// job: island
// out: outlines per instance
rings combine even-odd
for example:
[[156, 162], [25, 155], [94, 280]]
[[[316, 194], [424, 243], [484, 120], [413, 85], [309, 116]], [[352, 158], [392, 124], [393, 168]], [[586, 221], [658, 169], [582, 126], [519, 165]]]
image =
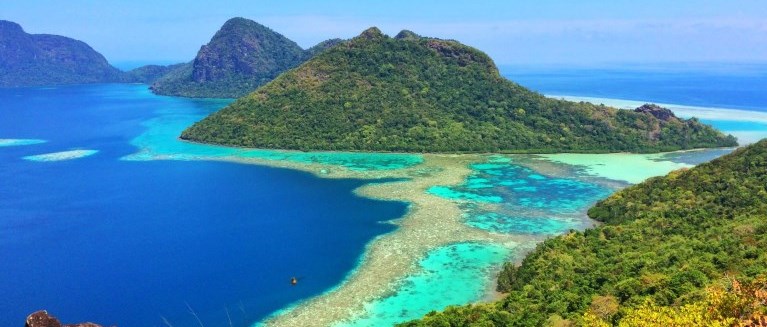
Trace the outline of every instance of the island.
[[149, 65], [141, 66], [125, 72], [123, 81], [129, 83], [141, 83], [150, 85], [159, 79], [165, 76], [171, 72], [184, 66], [183, 62], [178, 64], [166, 65]]
[[421, 320], [401, 324], [406, 327], [435, 326], [569, 326], [573, 325], [600, 326], [688, 326], [705, 324], [715, 326], [755, 326], [766, 319], [767, 253], [763, 250], [767, 244], [767, 139], [688, 170], [675, 171], [663, 177], [656, 177], [618, 192], [599, 202], [587, 212], [590, 217], [603, 224], [595, 228], [571, 232], [543, 242], [517, 266], [508, 263], [498, 278], [498, 289], [508, 294], [505, 298], [495, 303], [450, 307], [443, 312], [432, 312]]
[[237, 98], [247, 94], [284, 72], [299, 65], [307, 59], [340, 42], [338, 39], [327, 40], [309, 49], [305, 50], [293, 41], [261, 24], [245, 18], [237, 17], [228, 20], [212, 38], [208, 44], [202, 46], [193, 61], [173, 67], [159, 78], [154, 79], [151, 88], [154, 93], [162, 95], [202, 98]]
[[83, 42], [63, 36], [43, 34], [27, 34], [19, 24], [4, 20], [0, 20], [0, 87], [16, 87], [54, 85], [123, 82], [125, 77], [123, 72], [109, 64], [105, 57]]
[[351, 40], [339, 43], [320, 53], [300, 66], [284, 73], [255, 91], [190, 127], [181, 134], [183, 140], [234, 146], [275, 149], [348, 151], [457, 153], [468, 152], [519, 153], [588, 152], [655, 152], [697, 148], [735, 146], [736, 140], [695, 119], [681, 119], [664, 110], [643, 108], [636, 111], [624, 110], [581, 102], [577, 103], [548, 98], [501, 77], [492, 59], [483, 52], [455, 41], [424, 37], [404, 30], [392, 39], [373, 26]]

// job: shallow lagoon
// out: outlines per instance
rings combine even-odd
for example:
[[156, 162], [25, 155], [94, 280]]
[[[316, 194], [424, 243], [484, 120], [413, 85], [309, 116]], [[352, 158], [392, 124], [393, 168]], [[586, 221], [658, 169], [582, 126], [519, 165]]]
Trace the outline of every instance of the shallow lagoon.
[[[4, 137], [37, 137], [50, 142], [8, 147], [0, 153], [6, 173], [11, 174], [29, 170], [22, 157], [80, 147], [98, 149], [98, 156], [53, 163], [49, 172], [81, 180], [84, 173], [78, 173], [77, 165], [88, 164], [88, 172], [99, 171], [118, 161], [122, 170], [135, 170], [172, 186], [142, 185], [128, 178], [103, 180], [115, 182], [115, 187], [105, 189], [96, 183], [88, 187], [106, 196], [129, 184], [140, 190], [150, 187], [158, 191], [142, 195], [154, 201], [145, 210], [129, 207], [136, 199], [128, 197], [119, 201], [107, 197], [111, 204], [123, 203], [124, 213], [103, 222], [94, 234], [82, 234], [97, 238], [99, 230], [118, 234], [131, 227], [140, 236], [142, 228], [159, 229], [141, 218], [128, 225], [118, 224], [121, 216], [127, 222], [133, 217], [177, 219], [179, 209], [185, 215], [207, 212], [217, 219], [243, 216], [223, 212], [236, 212], [258, 217], [270, 201], [278, 205], [290, 193], [270, 180], [284, 174], [272, 169], [249, 179], [227, 172], [235, 168], [244, 172], [263, 170], [252, 166], [195, 162], [201, 160], [219, 160], [268, 162], [323, 166], [319, 174], [328, 169], [343, 169], [363, 177], [367, 172], [412, 170], [414, 176], [431, 173], [418, 168], [423, 156], [402, 154], [322, 153], [240, 149], [183, 142], [176, 137], [184, 127], [226, 104], [228, 100], [189, 100], [153, 96], [141, 86], [112, 85], [63, 88], [52, 90], [21, 89], [12, 92], [64, 92], [76, 98], [96, 97], [115, 101], [108, 106], [88, 107], [86, 101], [78, 116], [67, 110], [57, 113], [79, 128], [62, 140], [55, 127], [35, 135], [35, 129], [24, 130], [25, 123], [36, 122], [35, 117], [4, 111], [5, 122], [20, 121], [18, 135], [0, 135]], [[592, 203], [620, 187], [710, 159], [730, 150], [708, 150], [656, 155], [607, 154], [603, 155], [487, 156], [470, 166], [472, 173], [462, 185], [433, 185], [426, 194], [456, 201], [463, 212], [462, 221], [471, 228], [503, 234], [548, 236], [591, 226], [583, 213]], [[175, 268], [153, 261], [158, 270], [141, 272], [146, 279], [160, 271], [175, 280], [189, 278], [198, 282], [232, 280], [234, 285], [214, 284], [216, 296], [177, 281], [173, 292], [188, 292], [188, 296], [156, 296], [158, 302], [148, 302], [137, 308], [125, 303], [114, 303], [121, 310], [153, 310], [153, 322], [161, 315], [174, 322], [192, 321], [182, 298], [187, 297], [191, 306], [206, 319], [206, 326], [222, 325], [226, 313], [235, 317], [235, 324], [247, 325], [282, 307], [300, 306], [303, 300], [333, 289], [356, 267], [362, 246], [378, 235], [392, 231], [393, 227], [378, 222], [404, 215], [404, 205], [384, 205], [371, 211], [378, 201], [361, 201], [356, 211], [364, 213], [365, 220], [354, 220], [366, 235], [354, 237], [356, 248], [349, 248], [341, 239], [321, 248], [295, 247], [294, 258], [317, 266], [303, 268], [301, 287], [273, 290], [261, 285], [265, 278], [251, 271], [270, 271], [278, 286], [285, 271], [302, 270], [239, 265], [226, 269], [176, 276]], [[532, 238], [528, 244], [458, 243], [431, 250], [415, 263], [411, 273], [392, 282], [388, 295], [364, 304], [364, 311], [349, 314], [358, 319], [344, 324], [357, 325], [399, 322], [414, 318], [445, 305], [466, 303], [482, 299], [492, 285], [493, 271], [510, 258], [519, 258], [541, 238]], [[236, 261], [246, 257], [257, 263], [276, 258], [253, 255], [258, 248], [254, 234], [243, 233], [231, 242], [216, 242], [216, 236], [226, 238], [234, 231], [221, 228], [220, 234], [208, 232], [210, 243], [196, 244], [187, 250]], [[7, 196], [4, 211], [0, 211], [5, 232], [28, 229], [26, 224], [41, 219], [56, 222], [59, 218], [29, 209], [36, 205], [34, 188], [4, 188], [0, 195], [19, 195], [11, 206]], [[350, 205], [334, 202], [339, 193], [331, 192], [319, 201], [332, 206], [325, 211], [281, 212], [274, 223], [321, 214], [317, 223], [333, 235], [338, 233], [333, 210], [348, 212]], [[83, 311], [82, 302], [56, 305], [28, 303], [25, 312], [44, 307], [62, 312], [58, 315], [67, 320], [96, 320], [117, 323], [114, 312]], [[289, 179], [299, 187], [326, 193], [336, 184], [346, 196], [363, 181], [325, 183], [301, 173]], [[58, 250], [61, 255], [73, 254], [97, 265], [111, 263], [130, 272], [129, 263], [106, 260], [102, 255], [129, 254], [115, 250], [101, 253], [75, 251], [76, 244]], [[45, 185], [46, 176], [31, 173], [15, 176], [31, 185], [69, 193], [82, 183]], [[99, 196], [90, 193], [83, 206], [67, 212], [67, 216], [78, 213], [83, 222], [99, 217], [92, 210], [99, 207]], [[142, 287], [122, 285], [132, 290], [129, 298], [140, 303], [142, 295], [168, 290], [168, 282], [157, 281]], [[31, 228], [38, 235], [72, 229], [71, 221]], [[205, 219], [197, 219], [183, 229], [189, 231], [187, 242], [200, 240], [194, 229], [209, 226]], [[101, 278], [91, 276], [93, 292], [108, 294], [111, 285]], [[68, 279], [86, 273], [85, 266], [63, 269]], [[165, 247], [168, 240], [147, 235], [138, 240]], [[175, 192], [189, 203], [175, 198], [170, 213], [168, 203], [159, 200]], [[344, 247], [348, 250], [341, 263], [326, 261]], [[5, 284], [7, 294], [24, 295], [23, 289]], [[0, 245], [10, 249], [14, 240], [7, 238]], [[226, 207], [226, 197], [238, 198], [238, 202]], [[299, 223], [295, 240], [307, 231]], [[462, 285], [459, 293], [450, 291], [456, 281]], [[170, 247], [183, 247], [184, 241], [172, 241]], [[38, 281], [49, 279], [39, 272], [33, 275]], [[80, 203], [70, 197], [53, 200]], [[297, 196], [311, 199], [311, 191]], [[198, 201], [215, 193], [214, 200]], [[7, 270], [6, 280], [17, 279]], [[255, 202], [264, 207], [246, 209]], [[6, 219], [21, 215], [25, 221]], [[319, 270], [334, 271], [318, 277]], [[108, 124], [87, 124], [106, 119]], [[160, 302], [173, 304], [163, 310]], [[22, 200], [25, 191], [34, 196]], [[0, 311], [11, 313], [9, 308], [0, 306]], [[739, 124], [727, 124], [734, 128], [744, 128]], [[313, 254], [315, 250], [328, 251], [324, 254]], [[225, 255], [232, 247], [240, 250]], [[195, 192], [178, 193], [179, 188]], [[219, 244], [218, 252], [209, 244]], [[252, 198], [234, 195], [248, 193]], [[172, 179], [165, 179], [169, 168]], [[167, 231], [179, 226], [166, 225]], [[115, 270], [110, 273], [128, 277]], [[76, 281], [67, 290], [75, 290]], [[109, 121], [116, 114], [120, 120]], [[437, 298], [435, 294], [452, 294]], [[381, 213], [372, 218], [370, 212]]]
[[509, 248], [499, 245], [475, 243], [460, 243], [433, 250], [428, 253], [424, 259], [419, 262], [418, 269], [411, 275], [398, 281], [394, 293], [365, 305], [364, 312], [357, 314], [351, 321], [338, 323], [333, 327], [388, 326], [405, 321], [418, 318], [433, 310], [440, 310], [449, 305], [458, 305], [482, 300], [486, 291], [494, 285], [487, 277], [498, 269], [497, 263], [512, 259]]

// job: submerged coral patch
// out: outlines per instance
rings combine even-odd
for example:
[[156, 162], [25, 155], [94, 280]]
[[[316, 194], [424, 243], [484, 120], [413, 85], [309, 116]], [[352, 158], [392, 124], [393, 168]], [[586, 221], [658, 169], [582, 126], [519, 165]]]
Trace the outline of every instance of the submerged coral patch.
[[505, 233], [524, 234], [558, 235], [581, 225], [573, 219], [560, 218], [540, 217], [510, 216], [501, 214], [494, 212], [487, 212], [468, 215], [466, 222], [470, 226], [482, 229]]
[[0, 139], [0, 147], [21, 146], [38, 144], [47, 142], [46, 140], [36, 139]]
[[99, 150], [72, 150], [68, 151], [57, 152], [37, 155], [26, 156], [22, 158], [30, 161], [49, 162], [70, 160], [82, 158], [90, 156], [96, 154]]

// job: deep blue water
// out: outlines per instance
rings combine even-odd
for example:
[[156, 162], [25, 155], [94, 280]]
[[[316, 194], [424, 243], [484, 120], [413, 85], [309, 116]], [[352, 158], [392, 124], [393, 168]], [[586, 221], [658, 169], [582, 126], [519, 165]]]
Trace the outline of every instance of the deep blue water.
[[767, 64], [686, 64], [635, 65], [614, 66], [609, 68], [578, 68], [555, 66], [509, 66], [501, 67], [501, 73], [506, 77], [522, 85], [545, 94], [597, 97], [699, 106], [767, 111]]
[[[220, 102], [159, 97], [148, 94], [143, 85], [96, 85], [49, 88], [0, 89], [0, 138], [31, 138], [49, 140], [41, 144], [0, 148], [0, 326], [21, 326], [27, 313], [45, 308], [65, 322], [94, 321], [107, 325], [132, 326], [164, 326], [162, 316], [175, 326], [197, 325], [186, 304], [210, 327], [228, 326], [227, 310], [235, 326], [245, 326], [288, 304], [323, 292], [337, 284], [356, 264], [366, 243], [376, 236], [391, 231], [393, 226], [382, 222], [405, 214], [405, 203], [377, 201], [354, 196], [352, 190], [366, 183], [360, 180], [330, 180], [295, 171], [229, 163], [193, 161], [123, 161], [118, 159], [137, 150], [128, 142], [143, 131], [142, 122], [153, 117], [155, 111], [171, 104], [209, 113], [221, 106]], [[21, 159], [25, 156], [75, 149], [99, 150], [95, 155], [68, 161], [36, 162]], [[298, 287], [289, 285], [291, 276], [301, 277]]]

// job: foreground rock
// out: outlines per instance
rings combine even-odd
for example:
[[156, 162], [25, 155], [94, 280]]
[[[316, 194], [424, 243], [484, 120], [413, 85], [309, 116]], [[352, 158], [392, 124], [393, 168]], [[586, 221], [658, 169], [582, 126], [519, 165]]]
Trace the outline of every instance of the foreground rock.
[[67, 324], [63, 325], [57, 318], [51, 315], [45, 310], [41, 310], [31, 314], [27, 317], [25, 327], [103, 327], [97, 324], [88, 322], [84, 323], [74, 324]]
[[644, 104], [633, 111], [641, 113], [649, 114], [655, 117], [660, 120], [668, 122], [669, 121], [678, 119], [670, 109], [664, 108], [659, 106], [655, 104]]

